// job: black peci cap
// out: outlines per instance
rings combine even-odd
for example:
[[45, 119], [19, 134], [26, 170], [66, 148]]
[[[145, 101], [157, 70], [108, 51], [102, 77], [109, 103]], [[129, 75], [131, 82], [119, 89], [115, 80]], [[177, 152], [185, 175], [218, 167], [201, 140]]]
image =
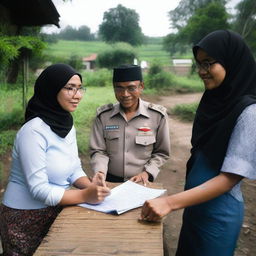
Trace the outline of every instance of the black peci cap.
[[113, 69], [113, 82], [120, 82], [133, 81], [137, 81], [137, 80], [141, 81], [143, 80], [142, 75], [141, 67], [136, 65], [122, 65]]

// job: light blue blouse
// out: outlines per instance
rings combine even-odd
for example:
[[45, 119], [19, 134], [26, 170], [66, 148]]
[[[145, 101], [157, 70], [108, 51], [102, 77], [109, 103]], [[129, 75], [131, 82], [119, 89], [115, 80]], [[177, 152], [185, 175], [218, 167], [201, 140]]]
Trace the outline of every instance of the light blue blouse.
[[19, 209], [38, 209], [57, 205], [60, 201], [66, 189], [79, 178], [86, 175], [81, 166], [81, 162], [78, 156], [78, 153], [75, 128], [73, 127], [66, 137], [62, 138], [53, 132], [47, 124], [43, 122], [40, 118], [36, 117], [23, 125], [16, 135], [12, 156], [12, 166], [8, 184], [3, 199], [3, 204], [9, 207]]
[[[253, 104], [244, 109], [244, 110], [239, 117], [232, 133], [229, 143], [226, 155], [221, 170], [223, 172], [233, 173], [244, 177], [250, 179], [256, 179], [256, 104]], [[242, 195], [240, 189], [241, 181], [229, 192], [240, 201], [242, 201]]]

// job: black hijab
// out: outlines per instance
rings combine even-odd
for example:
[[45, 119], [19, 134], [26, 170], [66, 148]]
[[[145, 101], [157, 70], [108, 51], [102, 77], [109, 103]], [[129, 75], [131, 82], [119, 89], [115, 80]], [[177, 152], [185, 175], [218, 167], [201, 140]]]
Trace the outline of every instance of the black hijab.
[[194, 58], [199, 48], [203, 49], [207, 54], [213, 58], [225, 68], [226, 74], [225, 79], [219, 87], [212, 90], [206, 90], [202, 97], [197, 110], [193, 126], [191, 143], [192, 143], [191, 157], [187, 165], [187, 172], [192, 167], [193, 159], [193, 155], [199, 148], [208, 159], [213, 168], [220, 169], [222, 165], [227, 149], [230, 137], [238, 117], [245, 108], [251, 104], [256, 103], [256, 63], [249, 49], [241, 37], [241, 36], [233, 32], [224, 30], [220, 30], [210, 33], [197, 44], [193, 48]]
[[73, 120], [72, 115], [61, 107], [57, 100], [57, 95], [58, 93], [74, 75], [78, 75], [82, 81], [81, 75], [76, 72], [71, 66], [64, 64], [55, 64], [48, 67], [40, 74], [35, 83], [34, 94], [29, 101], [26, 109], [25, 118], [25, 122], [26, 122], [36, 117], [40, 117], [44, 122], [50, 126], [51, 130], [64, 139], [71, 129], [73, 125]]

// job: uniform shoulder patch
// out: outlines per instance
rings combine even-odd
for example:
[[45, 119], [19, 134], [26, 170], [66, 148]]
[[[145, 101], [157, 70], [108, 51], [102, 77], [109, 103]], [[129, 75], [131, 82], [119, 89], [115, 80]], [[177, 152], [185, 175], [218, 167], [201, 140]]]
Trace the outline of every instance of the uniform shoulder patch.
[[113, 104], [111, 103], [109, 104], [108, 104], [98, 107], [96, 112], [98, 116], [99, 114], [100, 116], [100, 114], [109, 110], [113, 109]]
[[165, 115], [167, 114], [167, 110], [164, 106], [156, 104], [150, 103], [149, 102], [148, 108], [156, 111], [162, 113], [160, 114]]

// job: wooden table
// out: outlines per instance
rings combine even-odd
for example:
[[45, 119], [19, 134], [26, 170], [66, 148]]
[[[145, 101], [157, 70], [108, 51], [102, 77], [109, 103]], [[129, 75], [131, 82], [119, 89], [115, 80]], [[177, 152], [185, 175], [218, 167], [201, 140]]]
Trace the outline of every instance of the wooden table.
[[[79, 255], [101, 256], [118, 255], [124, 256], [127, 255], [162, 256], [163, 252], [162, 223], [155, 223], [143, 222], [138, 220], [142, 208], [132, 210], [120, 215], [113, 215], [102, 213], [76, 206], [70, 207], [65, 207], [59, 215], [51, 227], [48, 233], [35, 253], [36, 256]], [[162, 187], [154, 184], [153, 187]]]

